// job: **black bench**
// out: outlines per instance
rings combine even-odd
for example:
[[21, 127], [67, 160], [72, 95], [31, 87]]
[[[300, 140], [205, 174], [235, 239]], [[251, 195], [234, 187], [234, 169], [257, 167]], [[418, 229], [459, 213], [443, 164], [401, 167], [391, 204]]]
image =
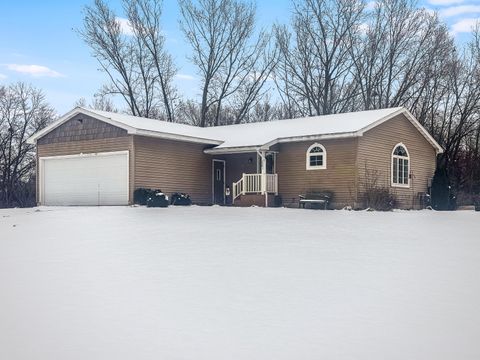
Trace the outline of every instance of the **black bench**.
[[314, 205], [322, 205], [325, 210], [327, 209], [328, 205], [331, 201], [332, 197], [332, 193], [330, 192], [313, 191], [309, 191], [304, 195], [299, 195], [299, 208], [303, 207], [304, 209], [306, 204], [310, 204], [310, 208]]

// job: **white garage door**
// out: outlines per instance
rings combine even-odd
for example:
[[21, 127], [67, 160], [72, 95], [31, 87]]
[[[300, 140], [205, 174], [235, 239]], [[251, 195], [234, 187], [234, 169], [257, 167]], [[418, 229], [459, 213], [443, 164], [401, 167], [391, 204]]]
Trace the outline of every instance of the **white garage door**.
[[44, 205], [128, 205], [128, 152], [120, 152], [82, 155], [61, 157], [40, 158], [40, 201]]

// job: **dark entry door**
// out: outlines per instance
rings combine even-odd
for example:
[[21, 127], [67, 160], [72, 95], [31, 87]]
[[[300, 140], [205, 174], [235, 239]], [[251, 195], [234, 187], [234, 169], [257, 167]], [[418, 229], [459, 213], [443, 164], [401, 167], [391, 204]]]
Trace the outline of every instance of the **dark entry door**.
[[223, 161], [213, 160], [213, 179], [214, 201], [215, 204], [225, 204], [225, 164]]

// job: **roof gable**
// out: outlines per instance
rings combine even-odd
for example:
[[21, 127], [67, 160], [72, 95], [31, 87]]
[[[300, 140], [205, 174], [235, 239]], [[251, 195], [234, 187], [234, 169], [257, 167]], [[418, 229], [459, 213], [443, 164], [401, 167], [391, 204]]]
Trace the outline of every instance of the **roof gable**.
[[94, 118], [109, 124], [125, 130], [130, 134], [156, 137], [174, 140], [218, 145], [222, 143], [222, 140], [209, 139], [202, 136], [207, 135], [201, 130], [205, 129], [182, 124], [170, 123], [163, 121], [115, 113], [77, 107], [66, 114], [42, 130], [29, 137], [28, 142], [34, 144], [39, 139], [79, 114], [83, 114]]
[[438, 143], [430, 134], [420, 123], [408, 110], [404, 108], [400, 108], [401, 110], [390, 116], [382, 119], [380, 119], [375, 122], [364, 128], [360, 131], [360, 135], [382, 124], [387, 121], [394, 119], [398, 115], [403, 114], [407, 118], [420, 133], [432, 146], [436, 151], [437, 154], [443, 153], [443, 149]]
[[50, 131], [40, 138], [38, 139], [38, 143], [41, 144], [82, 140], [92, 140], [106, 138], [126, 136], [128, 131], [84, 114], [77, 114], [72, 117], [60, 125]]

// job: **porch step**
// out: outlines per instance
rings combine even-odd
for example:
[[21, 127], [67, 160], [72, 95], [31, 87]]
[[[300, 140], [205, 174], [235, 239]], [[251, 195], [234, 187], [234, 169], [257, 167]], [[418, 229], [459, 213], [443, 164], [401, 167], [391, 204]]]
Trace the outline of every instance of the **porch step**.
[[[233, 206], [242, 207], [248, 207], [255, 206], [264, 207], [265, 205], [265, 195], [259, 194], [244, 194], [246, 195], [241, 195], [235, 199]], [[275, 196], [274, 194], [268, 194], [268, 207], [274, 206], [274, 202]]]

